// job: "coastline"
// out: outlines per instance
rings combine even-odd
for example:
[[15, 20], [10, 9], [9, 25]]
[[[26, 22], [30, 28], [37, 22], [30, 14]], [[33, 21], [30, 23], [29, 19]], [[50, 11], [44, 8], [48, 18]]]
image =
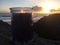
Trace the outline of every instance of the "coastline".
[[2, 20], [2, 21], [7, 23], [11, 25], [11, 20]]

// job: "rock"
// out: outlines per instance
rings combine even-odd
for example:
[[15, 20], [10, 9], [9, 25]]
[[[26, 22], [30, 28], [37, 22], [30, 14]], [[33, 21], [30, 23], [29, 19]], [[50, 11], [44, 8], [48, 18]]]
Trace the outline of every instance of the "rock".
[[3, 22], [1, 19], [0, 22], [0, 32], [7, 32], [11, 31], [11, 25], [7, 24], [9, 23]]
[[3, 22], [1, 19], [0, 21], [0, 45], [11, 45], [11, 42], [10, 37], [12, 36], [11, 33], [11, 25], [7, 24], [9, 23]]
[[34, 24], [34, 28], [35, 32], [37, 32], [39, 36], [40, 37], [41, 37], [54, 40], [60, 40], [60, 14], [51, 14], [48, 16], [46, 16], [42, 18]]

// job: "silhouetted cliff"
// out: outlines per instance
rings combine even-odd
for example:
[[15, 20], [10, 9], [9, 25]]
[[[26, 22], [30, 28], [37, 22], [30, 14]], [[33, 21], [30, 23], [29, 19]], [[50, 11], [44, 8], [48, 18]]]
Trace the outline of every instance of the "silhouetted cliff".
[[6, 32], [11, 31], [11, 25], [7, 24], [9, 23], [3, 22], [1, 19], [0, 22], [0, 32], [3, 32], [8, 31]]
[[9, 23], [3, 22], [1, 19], [0, 21], [0, 45], [11, 45], [11, 42], [10, 37], [12, 36], [11, 33], [11, 25], [7, 24]]
[[60, 14], [51, 14], [48, 16], [46, 16], [40, 19], [39, 21], [34, 24], [34, 28], [35, 32], [37, 32], [40, 37], [51, 39], [56, 40], [60, 40]]

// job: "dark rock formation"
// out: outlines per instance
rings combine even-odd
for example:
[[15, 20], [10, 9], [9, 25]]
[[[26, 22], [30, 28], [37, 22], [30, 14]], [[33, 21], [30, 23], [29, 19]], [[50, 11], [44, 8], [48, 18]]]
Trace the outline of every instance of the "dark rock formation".
[[60, 40], [60, 14], [51, 14], [48, 16], [46, 16], [42, 18], [37, 22], [34, 24], [34, 28], [35, 32], [37, 32], [39, 36], [45, 38], [55, 40]]
[[11, 45], [11, 39], [10, 41], [11, 33], [11, 25], [7, 24], [9, 23], [3, 22], [1, 19], [0, 22], [0, 45]]
[[0, 32], [7, 32], [11, 31], [11, 25], [7, 24], [9, 23], [3, 22], [1, 19], [0, 22]]

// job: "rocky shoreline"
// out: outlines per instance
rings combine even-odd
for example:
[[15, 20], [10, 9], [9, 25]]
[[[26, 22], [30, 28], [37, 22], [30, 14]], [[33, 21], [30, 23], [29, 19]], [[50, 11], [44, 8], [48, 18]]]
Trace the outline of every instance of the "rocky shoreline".
[[[12, 34], [11, 25], [7, 23], [2, 21], [1, 19], [0, 21], [0, 45], [12, 45]], [[34, 38], [27, 43], [29, 44], [23, 44], [26, 45], [60, 45], [60, 41], [56, 40], [48, 39], [44, 37], [41, 37], [39, 31], [38, 33], [39, 29], [36, 33], [36, 30], [34, 30], [33, 37]], [[43, 22], [45, 19], [44, 17]], [[43, 21], [41, 20], [40, 20], [41, 22]], [[39, 24], [38, 22], [37, 24]], [[47, 19], [48, 19], [48, 18], [47, 17]], [[42, 22], [42, 24], [43, 24], [43, 23]], [[44, 22], [44, 24], [45, 24], [45, 23]], [[36, 29], [37, 29], [37, 28], [36, 27]], [[40, 29], [41, 29], [41, 28], [40, 27]], [[19, 45], [19, 44], [18, 43], [18, 45]]]

